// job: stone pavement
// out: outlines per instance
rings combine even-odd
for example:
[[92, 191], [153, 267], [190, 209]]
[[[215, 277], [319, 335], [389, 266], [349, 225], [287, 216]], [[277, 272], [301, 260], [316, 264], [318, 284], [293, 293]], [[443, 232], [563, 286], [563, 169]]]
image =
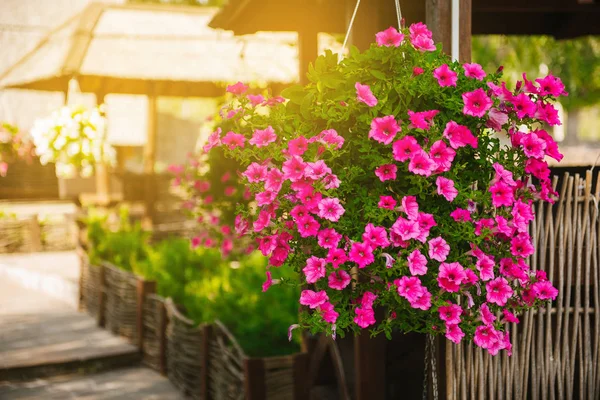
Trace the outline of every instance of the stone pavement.
[[[95, 320], [84, 313], [78, 313], [69, 297], [72, 293], [60, 293], [61, 285], [56, 286], [57, 281], [67, 284], [79, 278], [72, 271], [78, 271], [77, 259], [63, 254], [62, 258], [53, 253], [5, 256], [0, 256], [0, 263], [22, 272], [18, 274], [0, 275], [0, 400], [29, 399], [178, 399], [182, 398], [168, 380], [152, 370], [139, 366], [139, 350], [121, 338], [96, 326]], [[38, 289], [48, 286], [48, 281], [58, 292], [48, 293]], [[35, 264], [28, 268], [27, 263]]]

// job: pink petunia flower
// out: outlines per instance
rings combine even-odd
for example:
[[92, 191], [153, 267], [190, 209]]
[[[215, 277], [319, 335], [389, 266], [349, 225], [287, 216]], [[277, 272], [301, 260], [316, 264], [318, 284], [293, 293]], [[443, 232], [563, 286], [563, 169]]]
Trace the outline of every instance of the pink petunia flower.
[[395, 199], [391, 196], [380, 196], [380, 199], [378, 203], [378, 207], [381, 208], [385, 209], [392, 210], [396, 207], [397, 203]]
[[412, 127], [418, 129], [429, 130], [433, 124], [433, 119], [439, 112], [439, 110], [430, 110], [419, 112], [414, 112], [410, 110], [407, 111]]
[[338, 268], [341, 264], [345, 263], [348, 259], [348, 258], [344, 250], [345, 249], [338, 248], [334, 248], [336, 249], [330, 249], [327, 256], [326, 261], [332, 264], [334, 268]]
[[271, 213], [268, 212], [262, 209], [259, 213], [258, 217], [255, 222], [254, 220], [253, 227], [254, 232], [259, 232], [263, 230], [266, 226], [268, 226], [271, 221]]
[[308, 143], [307, 139], [303, 136], [300, 136], [299, 138], [293, 139], [288, 142], [288, 153], [293, 156], [300, 156], [304, 154], [307, 150], [308, 148]]
[[471, 214], [468, 210], [460, 208], [458, 208], [451, 212], [450, 215], [456, 222], [467, 222], [472, 221]]
[[479, 88], [471, 92], [467, 92], [462, 95], [463, 100], [464, 104], [463, 113], [466, 115], [477, 117], [483, 117], [486, 113], [492, 106], [493, 102], [487, 95], [483, 89]]
[[324, 177], [332, 172], [330, 168], [326, 164], [324, 160], [319, 160], [315, 162], [307, 162], [307, 167], [305, 170], [305, 177], [316, 180], [320, 179]]
[[536, 105], [527, 94], [523, 93], [519, 93], [518, 95], [513, 97], [511, 101], [512, 102], [518, 118], [523, 118], [527, 116], [533, 117], [537, 111], [537, 107]]
[[383, 182], [389, 180], [394, 180], [396, 179], [397, 167], [395, 164], [386, 164], [380, 166], [375, 169], [375, 175]]
[[411, 43], [417, 50], [422, 51], [436, 51], [432, 37], [432, 32], [428, 30], [425, 24], [419, 22], [419, 23], [412, 24], [409, 28], [410, 34], [410, 39]]
[[404, 39], [404, 35], [397, 30], [395, 27], [390, 27], [385, 30], [377, 33], [376, 36], [376, 42], [378, 46], [394, 47], [398, 47]]
[[241, 134], [237, 134], [231, 131], [229, 131], [221, 140], [222, 144], [228, 145], [227, 146], [231, 149], [233, 149], [237, 147], [244, 147], [245, 137]]
[[467, 279], [467, 276], [464, 269], [460, 263], [456, 262], [450, 263], [442, 262], [440, 265], [439, 273], [437, 278], [439, 287], [449, 292], [458, 292], [462, 283]]
[[364, 85], [356, 81], [355, 88], [356, 88], [357, 100], [364, 103], [370, 107], [373, 107], [377, 105], [378, 101], [376, 97], [373, 94], [370, 87], [368, 85]]
[[371, 123], [371, 128], [369, 132], [368, 137], [378, 142], [385, 144], [390, 144], [393, 140], [397, 133], [401, 131], [401, 128], [396, 121], [394, 115], [389, 115], [384, 117], [374, 118]]
[[407, 241], [411, 239], [415, 239], [420, 233], [418, 221], [414, 220], [407, 220], [402, 217], [398, 217], [395, 223], [391, 226], [390, 232], [394, 234], [399, 236], [403, 241]]
[[266, 190], [267, 191], [260, 192], [255, 195], [255, 200], [257, 201], [257, 205], [260, 206], [270, 205], [276, 198], [278, 193], [270, 191]]
[[404, 276], [403, 277], [394, 281], [397, 288], [398, 295], [405, 298], [410, 302], [416, 301], [418, 297], [422, 295], [422, 284], [419, 278], [415, 276], [412, 277]]
[[331, 273], [328, 278], [328, 284], [330, 288], [337, 290], [342, 290], [350, 284], [351, 280], [351, 276], [346, 271], [342, 270], [338, 270]]
[[317, 236], [318, 240], [318, 244], [323, 248], [330, 249], [336, 249], [342, 237], [343, 236], [332, 228], [327, 228], [320, 231]]
[[486, 76], [486, 74], [481, 65], [476, 63], [466, 63], [462, 65], [465, 72], [465, 76], [471, 78], [478, 79], [476, 80], [482, 81]]
[[477, 139], [471, 132], [467, 126], [460, 125], [453, 121], [449, 121], [444, 129], [443, 136], [448, 139], [449, 143], [452, 148], [457, 149], [469, 145], [474, 148], [478, 148], [478, 143]]
[[254, 132], [252, 138], [248, 142], [253, 145], [257, 147], [265, 147], [269, 144], [275, 141], [277, 138], [273, 128], [269, 125], [267, 128], [262, 130], [256, 129]]
[[404, 137], [393, 143], [392, 148], [393, 156], [396, 161], [404, 162], [408, 160], [415, 154], [422, 150], [417, 141], [413, 136], [408, 135]]
[[271, 191], [276, 193], [280, 191], [283, 183], [283, 173], [279, 169], [275, 168], [271, 168], [268, 172], [265, 179], [265, 190]]
[[445, 337], [449, 340], [456, 344], [460, 343], [462, 339], [465, 335], [459, 326], [457, 325], [446, 324], [446, 330]]
[[261, 104], [264, 103], [265, 99], [262, 95], [259, 94], [257, 95], [248, 94], [246, 97], [250, 102], [252, 106], [256, 106]]
[[482, 322], [486, 325], [491, 325], [496, 321], [496, 317], [494, 315], [489, 309], [487, 303], [485, 303], [481, 305], [480, 310], [480, 315]]
[[247, 91], [249, 87], [241, 82], [238, 81], [238, 82], [232, 85], [228, 85], [226, 89], [227, 92], [237, 95], [241, 95]]
[[320, 224], [316, 219], [311, 216], [306, 216], [297, 220], [297, 225], [298, 231], [302, 237], [306, 238], [307, 237], [316, 236], [320, 228]]
[[455, 159], [456, 151], [450, 147], [449, 148], [443, 140], [438, 140], [431, 146], [429, 154], [431, 159], [437, 164], [436, 172], [445, 172], [450, 170], [452, 166], [452, 161]]
[[423, 176], [428, 177], [436, 170], [437, 165], [429, 156], [425, 151], [421, 150], [412, 156], [409, 163], [408, 170], [414, 174]]
[[212, 133], [211, 134], [208, 139], [206, 144], [203, 146], [203, 150], [206, 154], [207, 153], [214, 147], [218, 146], [221, 144], [221, 140], [220, 136], [222, 132], [221, 128], [219, 127]]
[[380, 226], [374, 226], [371, 222], [365, 226], [365, 231], [362, 236], [364, 243], [368, 243], [372, 248], [376, 248], [380, 247], [384, 248], [389, 246], [390, 244], [387, 236], [387, 232], [385, 228]]
[[508, 122], [509, 118], [507, 113], [501, 111], [496, 108], [491, 108], [488, 115], [490, 117], [485, 125], [491, 128], [498, 132], [502, 130], [504, 125]]
[[513, 313], [506, 309], [503, 309], [502, 311], [506, 322], [514, 323], [518, 323], [520, 322], [519, 320]]
[[263, 284], [262, 287], [262, 291], [265, 292], [267, 291], [270, 286], [272, 286], [273, 281], [272, 279], [272, 275], [270, 271], [266, 271], [266, 275], [267, 279], [266, 280]]
[[334, 189], [339, 188], [339, 187], [341, 183], [340, 179], [334, 174], [329, 174], [322, 179], [322, 183], [323, 183], [325, 189]]
[[555, 300], [558, 294], [558, 290], [548, 281], [541, 281], [533, 284], [532, 289], [536, 297], [541, 300]]
[[364, 268], [374, 262], [374, 258], [373, 251], [369, 243], [353, 242], [350, 251], [348, 255], [349, 260], [354, 262], [358, 264], [359, 268]]
[[446, 324], [455, 325], [459, 324], [461, 321], [460, 315], [461, 316], [464, 310], [460, 306], [456, 304], [448, 303], [448, 305], [438, 307], [438, 312], [441, 320], [445, 322]]
[[326, 219], [330, 221], [334, 222], [338, 221], [340, 217], [344, 214], [345, 210], [340, 203], [339, 199], [335, 198], [324, 198], [319, 202], [318, 207], [318, 213], [319, 217]]
[[354, 321], [360, 328], [366, 328], [372, 325], [376, 322], [374, 314], [374, 310], [372, 308], [356, 307], [355, 310], [356, 318], [355, 316]]
[[429, 248], [428, 253], [430, 258], [441, 262], [445, 261], [450, 251], [450, 247], [445, 240], [441, 237], [437, 237], [428, 241]]
[[324, 321], [330, 323], [335, 324], [336, 321], [339, 316], [339, 313], [335, 311], [334, 307], [331, 303], [327, 301], [319, 306], [319, 310]]
[[513, 289], [509, 285], [507, 280], [503, 277], [499, 277], [493, 280], [492, 280], [486, 284], [486, 299], [489, 303], [493, 303], [502, 306], [506, 305], [507, 301], [511, 297], [513, 293]]
[[532, 132], [523, 136], [520, 142], [524, 153], [527, 157], [532, 158], [539, 159], [543, 159], [545, 155], [546, 145], [547, 147], [546, 141], [538, 137], [538, 135], [534, 132]]
[[289, 160], [285, 161], [282, 166], [283, 176], [284, 179], [288, 179], [293, 182], [301, 180], [304, 176], [307, 165], [300, 156], [292, 156]]
[[329, 129], [321, 132], [319, 136], [321, 141], [326, 144], [332, 146], [336, 149], [340, 149], [343, 146], [345, 139], [340, 135], [333, 129]]
[[411, 275], [425, 275], [427, 272], [427, 260], [425, 256], [416, 248], [407, 258], [407, 262]]
[[307, 261], [306, 265], [303, 269], [304, 275], [305, 273], [307, 283], [314, 283], [326, 276], [326, 263], [325, 259], [319, 258], [312, 255]]
[[495, 207], [499, 207], [503, 206], [510, 207], [514, 202], [514, 189], [505, 183], [500, 181], [492, 185], [489, 189], [492, 199], [492, 205]]
[[413, 69], [413, 76], [417, 76], [422, 74], [424, 73], [424, 69], [419, 67], [416, 67], [416, 65]]
[[444, 64], [437, 68], [433, 72], [433, 76], [437, 79], [438, 83], [441, 87], [456, 86], [457, 79], [457, 73], [451, 70], [447, 64]]
[[300, 301], [301, 305], [309, 306], [311, 309], [315, 309], [329, 300], [326, 292], [323, 290], [317, 292], [310, 290], [303, 290], [301, 294]]
[[267, 175], [267, 167], [259, 164], [253, 161], [242, 175], [246, 177], [250, 183], [262, 182], [266, 179]]
[[410, 301], [411, 307], [425, 311], [431, 308], [431, 294], [426, 287], [421, 287], [419, 291], [419, 295], [412, 301]]
[[404, 196], [401, 201], [402, 206], [402, 210], [406, 213], [409, 219], [413, 220], [418, 218], [419, 214], [419, 207], [415, 196]]
[[455, 188], [453, 180], [439, 176], [438, 176], [436, 180], [437, 190], [438, 195], [443, 196], [447, 201], [451, 202], [455, 199], [458, 194], [458, 190]]
[[543, 78], [539, 78], [535, 80], [540, 86], [539, 90], [539, 94], [543, 96], [550, 95], [557, 97], [567, 94], [565, 90], [565, 86], [562, 82], [561, 79], [550, 74]]

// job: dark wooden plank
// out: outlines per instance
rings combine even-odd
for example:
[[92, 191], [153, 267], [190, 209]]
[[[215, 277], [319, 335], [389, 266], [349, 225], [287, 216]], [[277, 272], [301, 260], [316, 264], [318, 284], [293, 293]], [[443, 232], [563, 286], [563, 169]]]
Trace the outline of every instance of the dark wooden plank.
[[156, 292], [156, 281], [146, 281], [142, 279], [138, 279], [137, 284], [137, 322], [138, 346], [141, 352], [143, 352], [144, 330], [144, 307], [145, 299], [147, 295], [152, 294]]
[[265, 374], [264, 360], [259, 358], [249, 358], [244, 360], [245, 387], [246, 399], [249, 400], [264, 400], [266, 397]]
[[366, 329], [359, 335], [355, 337], [355, 362], [356, 384], [356, 400], [385, 400], [386, 379], [385, 366], [386, 350], [386, 339], [382, 334], [374, 338], [370, 338], [369, 333]]
[[294, 356], [293, 365], [294, 393], [294, 400], [308, 400], [309, 398], [310, 389], [307, 381], [308, 379], [308, 367], [309, 357], [307, 353], [301, 353]]

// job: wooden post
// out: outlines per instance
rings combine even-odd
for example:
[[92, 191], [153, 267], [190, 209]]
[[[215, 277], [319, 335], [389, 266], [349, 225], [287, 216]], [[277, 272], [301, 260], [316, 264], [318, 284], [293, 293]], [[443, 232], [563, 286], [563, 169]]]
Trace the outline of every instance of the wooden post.
[[154, 168], [156, 160], [157, 125], [157, 98], [154, 92], [154, 88], [152, 85], [151, 92], [148, 96], [147, 139], [144, 149], [144, 171], [146, 182], [145, 186], [147, 191], [145, 194], [146, 199], [145, 214], [142, 222], [145, 228], [149, 228], [153, 221], [155, 197], [156, 198], [154, 179]]
[[103, 327], [105, 326], [105, 318], [106, 282], [106, 271], [104, 266], [105, 265], [101, 264], [98, 266], [99, 270], [99, 281], [98, 304], [98, 309], [97, 322], [98, 326]]
[[[442, 43], [444, 52], [451, 55], [452, 15], [451, 9], [452, 5], [452, 0], [426, 0], [426, 18], [425, 22], [433, 34], [433, 40], [437, 43]], [[462, 62], [469, 62], [471, 58], [471, 22], [472, 0], [460, 0], [459, 23], [459, 60]]]
[[213, 339], [214, 332], [213, 325], [207, 324], [203, 326], [202, 349], [202, 375], [201, 379], [202, 391], [202, 398], [205, 400], [211, 400], [212, 398], [210, 394], [210, 380], [209, 376], [210, 360], [210, 344]]
[[314, 62], [318, 55], [318, 33], [313, 27], [309, 27], [298, 32], [299, 65], [299, 81], [302, 86], [308, 83], [307, 73], [309, 64]]
[[248, 358], [244, 360], [244, 368], [245, 394], [247, 400], [264, 400], [266, 396], [265, 373], [264, 360], [260, 358]]
[[[308, 375], [309, 356], [308, 353], [299, 353], [294, 356], [293, 363], [294, 394], [293, 400], [308, 400], [310, 396], [309, 392]], [[337, 389], [341, 391], [343, 389], [339, 388]]]
[[369, 332], [365, 331], [354, 338], [355, 351], [354, 355], [355, 367], [356, 400], [384, 400], [386, 397], [386, 376], [385, 372], [386, 344], [386, 338], [381, 335], [374, 338], [369, 337]]
[[160, 372], [163, 376], [167, 376], [168, 367], [167, 366], [167, 337], [166, 333], [167, 331], [168, 319], [166, 307], [164, 301], [161, 301], [160, 304], [161, 304], [160, 308], [158, 328], [159, 330], [158, 334], [159, 336], [159, 358]]
[[147, 295], [156, 292], [156, 281], [147, 281], [140, 278], [137, 282], [137, 314], [136, 312], [137, 320], [138, 346], [141, 352], [143, 352], [144, 328], [144, 307], [145, 299]]
[[[101, 161], [95, 165], [96, 194], [96, 200], [98, 204], [103, 205], [108, 205], [110, 201], [110, 175], [108, 167], [105, 162]], [[99, 106], [105, 102], [105, 93], [101, 92], [96, 92], [96, 104]], [[102, 140], [106, 140], [107, 133], [105, 126], [105, 130]]]
[[29, 226], [30, 234], [30, 252], [38, 252], [42, 251], [42, 238], [41, 229], [37, 213], [30, 217], [28, 222]]

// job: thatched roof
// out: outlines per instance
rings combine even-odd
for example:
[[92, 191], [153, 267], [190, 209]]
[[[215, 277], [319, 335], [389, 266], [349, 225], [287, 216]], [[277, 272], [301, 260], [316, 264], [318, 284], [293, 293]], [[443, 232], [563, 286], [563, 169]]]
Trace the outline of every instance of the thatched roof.
[[0, 86], [7, 88], [18, 88], [55, 91], [65, 91], [71, 78], [76, 77], [82, 92], [136, 94], [155, 94], [161, 96], [216, 96], [223, 92], [222, 85], [216, 84], [241, 80], [245, 81], [285, 83], [297, 80], [298, 70], [296, 35], [292, 33], [262, 33], [240, 37], [234, 36], [232, 32], [212, 29], [208, 25], [217, 10], [212, 8], [153, 5], [93, 3], [44, 37], [35, 49], [22, 58], [0, 77]]

